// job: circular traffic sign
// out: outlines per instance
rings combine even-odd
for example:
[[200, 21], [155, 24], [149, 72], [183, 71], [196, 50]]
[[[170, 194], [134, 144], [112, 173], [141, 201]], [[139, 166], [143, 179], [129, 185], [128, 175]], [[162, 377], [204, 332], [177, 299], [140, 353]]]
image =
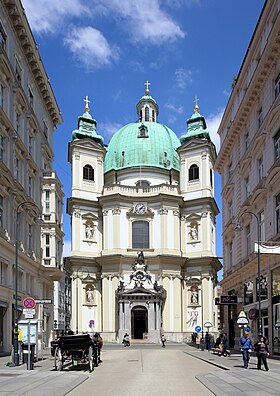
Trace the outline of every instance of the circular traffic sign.
[[28, 297], [23, 300], [23, 304], [24, 308], [28, 309], [32, 309], [35, 308], [36, 304], [35, 300], [31, 297]]
[[201, 331], [201, 327], [200, 326], [196, 326], [195, 329], [195, 331], [199, 333]]

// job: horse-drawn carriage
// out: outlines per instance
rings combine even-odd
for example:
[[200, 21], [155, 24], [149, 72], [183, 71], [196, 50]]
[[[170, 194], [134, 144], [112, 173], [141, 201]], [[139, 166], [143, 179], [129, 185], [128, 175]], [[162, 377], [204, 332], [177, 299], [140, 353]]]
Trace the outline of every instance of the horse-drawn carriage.
[[75, 334], [71, 335], [64, 335], [59, 337], [52, 345], [53, 349], [54, 361], [54, 366], [57, 371], [62, 371], [64, 363], [72, 363], [73, 366], [77, 366], [79, 364], [88, 364], [90, 373], [94, 370], [94, 367], [98, 366], [99, 362], [98, 343], [88, 334]]

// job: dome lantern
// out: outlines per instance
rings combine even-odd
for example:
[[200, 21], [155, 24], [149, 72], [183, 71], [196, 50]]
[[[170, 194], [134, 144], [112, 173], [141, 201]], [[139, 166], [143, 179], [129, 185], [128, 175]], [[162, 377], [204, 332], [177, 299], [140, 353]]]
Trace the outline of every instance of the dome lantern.
[[149, 86], [152, 84], [147, 80], [144, 84], [146, 87], [145, 94], [139, 101], [136, 106], [137, 113], [138, 117], [138, 122], [157, 122], [157, 117], [159, 113], [158, 105], [157, 104], [150, 94], [150, 91]]

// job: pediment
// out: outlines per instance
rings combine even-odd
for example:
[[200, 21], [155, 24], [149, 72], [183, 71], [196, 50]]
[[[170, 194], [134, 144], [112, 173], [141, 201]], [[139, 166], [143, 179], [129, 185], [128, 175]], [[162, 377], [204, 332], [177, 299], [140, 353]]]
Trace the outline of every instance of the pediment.
[[90, 212], [86, 212], [88, 213], [85, 213], [81, 216], [83, 220], [88, 220], [97, 221], [99, 217], [94, 214]]
[[90, 138], [85, 138], [81, 139], [74, 140], [69, 144], [77, 146], [84, 148], [91, 149], [97, 150], [95, 151], [105, 152], [105, 151], [104, 147], [99, 144]]
[[185, 219], [188, 221], [200, 221], [201, 219], [201, 215], [194, 213], [191, 214], [186, 216], [185, 215]]
[[249, 173], [250, 172], [251, 164], [252, 157], [250, 156], [246, 157], [242, 162], [241, 160], [240, 167], [240, 174], [244, 176], [245, 175]]
[[142, 287], [134, 287], [133, 289], [127, 290], [122, 293], [123, 295], [124, 296], [137, 295], [141, 294], [146, 295], [151, 295], [153, 296], [157, 293], [153, 290], [146, 289]]
[[264, 143], [265, 143], [266, 135], [264, 132], [257, 137], [256, 138], [253, 145], [252, 149], [252, 153], [254, 157], [258, 158], [263, 151]]

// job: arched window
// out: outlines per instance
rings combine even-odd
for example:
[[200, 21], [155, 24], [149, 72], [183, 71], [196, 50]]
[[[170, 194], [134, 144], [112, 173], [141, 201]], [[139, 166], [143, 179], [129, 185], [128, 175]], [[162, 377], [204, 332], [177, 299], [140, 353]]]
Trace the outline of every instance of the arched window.
[[145, 221], [134, 221], [132, 224], [132, 248], [135, 249], [145, 249], [149, 248], [149, 222]]
[[152, 110], [152, 121], [155, 122], [155, 112], [156, 111]]
[[150, 186], [150, 182], [146, 180], [140, 180], [136, 182], [136, 187], [148, 187]]
[[189, 181], [196, 180], [200, 179], [199, 178], [199, 167], [196, 165], [194, 164], [190, 166], [189, 171]]
[[91, 165], [85, 165], [83, 169], [83, 179], [85, 180], [89, 180], [94, 181], [94, 170]]
[[149, 121], [149, 108], [147, 107], [145, 107], [145, 121]]

